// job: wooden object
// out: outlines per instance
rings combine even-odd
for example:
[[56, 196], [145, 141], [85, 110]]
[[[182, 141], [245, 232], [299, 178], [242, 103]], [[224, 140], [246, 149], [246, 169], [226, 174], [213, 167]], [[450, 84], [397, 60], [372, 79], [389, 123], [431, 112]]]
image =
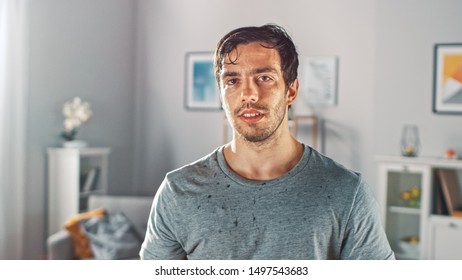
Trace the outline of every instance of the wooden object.
[[454, 169], [439, 169], [437, 171], [440, 181], [440, 187], [441, 187], [444, 199], [449, 215], [454, 216], [462, 217], [462, 212], [461, 205], [462, 207], [460, 190], [458, 184], [457, 175]]
[[314, 149], [318, 149], [318, 120], [316, 116], [312, 115], [295, 115], [292, 120], [293, 124], [290, 126], [290, 130], [293, 136], [297, 138], [299, 131], [299, 127], [304, 121], [308, 121], [309, 125], [311, 125], [311, 143], [308, 144]]

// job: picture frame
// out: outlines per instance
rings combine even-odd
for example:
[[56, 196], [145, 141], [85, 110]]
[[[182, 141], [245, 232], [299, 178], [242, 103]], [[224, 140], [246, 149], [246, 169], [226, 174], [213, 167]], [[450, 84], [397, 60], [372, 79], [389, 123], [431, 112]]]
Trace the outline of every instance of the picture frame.
[[213, 63], [213, 52], [187, 52], [185, 58], [185, 107], [190, 110], [221, 110], [221, 103], [219, 89], [215, 77], [215, 73]]
[[337, 84], [338, 80], [338, 57], [334, 56], [314, 56], [310, 57], [306, 57], [303, 61], [303, 72], [301, 78], [302, 89], [304, 94], [304, 98], [307, 105], [312, 106], [333, 106], [337, 105], [337, 92], [338, 88]]
[[441, 43], [434, 46], [434, 66], [433, 89], [433, 112], [439, 114], [462, 114], [462, 43]]

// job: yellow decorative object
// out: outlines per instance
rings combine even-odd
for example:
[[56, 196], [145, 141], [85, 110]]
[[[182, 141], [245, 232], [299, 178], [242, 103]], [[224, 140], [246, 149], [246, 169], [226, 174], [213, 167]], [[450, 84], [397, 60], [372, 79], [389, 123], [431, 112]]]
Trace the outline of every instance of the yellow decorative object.
[[420, 187], [416, 186], [412, 186], [412, 187], [407, 190], [406, 190], [401, 193], [401, 197], [405, 202], [407, 206], [416, 208], [420, 207], [420, 202], [421, 192]]
[[411, 188], [410, 191], [411, 198], [418, 199], [420, 199], [420, 188], [417, 186], [415, 186]]
[[411, 193], [409, 191], [405, 191], [401, 193], [401, 198], [404, 200], [409, 200], [411, 197]]
[[69, 218], [66, 222], [64, 226], [69, 233], [73, 242], [74, 251], [77, 258], [80, 259], [87, 259], [93, 256], [93, 253], [91, 249], [89, 241], [86, 235], [82, 232], [80, 222], [94, 217], [101, 217], [105, 215], [105, 208], [99, 208], [97, 209], [86, 212], [77, 214]]
[[404, 238], [403, 237], [403, 241], [413, 244], [415, 244], [419, 242], [419, 240], [418, 236], [408, 236]]

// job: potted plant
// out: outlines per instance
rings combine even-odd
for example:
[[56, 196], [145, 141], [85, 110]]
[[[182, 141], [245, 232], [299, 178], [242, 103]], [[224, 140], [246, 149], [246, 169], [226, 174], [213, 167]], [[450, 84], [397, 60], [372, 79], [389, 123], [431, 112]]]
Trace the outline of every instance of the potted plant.
[[90, 108], [90, 104], [88, 102], [84, 102], [78, 97], [74, 97], [73, 99], [64, 103], [62, 112], [65, 118], [63, 123], [64, 127], [64, 131], [61, 132], [60, 136], [64, 139], [63, 146], [69, 148], [74, 148], [87, 147], [87, 142], [80, 140], [76, 140], [76, 136], [79, 130], [83, 124], [89, 121], [92, 115], [92, 112]]

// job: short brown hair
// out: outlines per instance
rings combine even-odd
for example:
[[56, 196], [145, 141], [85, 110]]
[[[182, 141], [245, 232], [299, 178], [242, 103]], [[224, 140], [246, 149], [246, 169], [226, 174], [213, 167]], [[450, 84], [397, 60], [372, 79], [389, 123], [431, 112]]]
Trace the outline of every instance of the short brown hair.
[[220, 81], [220, 73], [223, 67], [223, 62], [226, 56], [228, 56], [239, 44], [247, 44], [255, 42], [259, 42], [263, 47], [275, 49], [278, 51], [281, 61], [281, 69], [283, 73], [284, 81], [287, 87], [294, 82], [298, 75], [298, 69], [299, 63], [297, 50], [291, 38], [285, 30], [285, 29], [280, 26], [273, 24], [269, 24], [258, 27], [251, 26], [239, 28], [232, 31], [225, 35], [218, 43], [215, 50], [214, 61], [215, 72], [217, 83]]

